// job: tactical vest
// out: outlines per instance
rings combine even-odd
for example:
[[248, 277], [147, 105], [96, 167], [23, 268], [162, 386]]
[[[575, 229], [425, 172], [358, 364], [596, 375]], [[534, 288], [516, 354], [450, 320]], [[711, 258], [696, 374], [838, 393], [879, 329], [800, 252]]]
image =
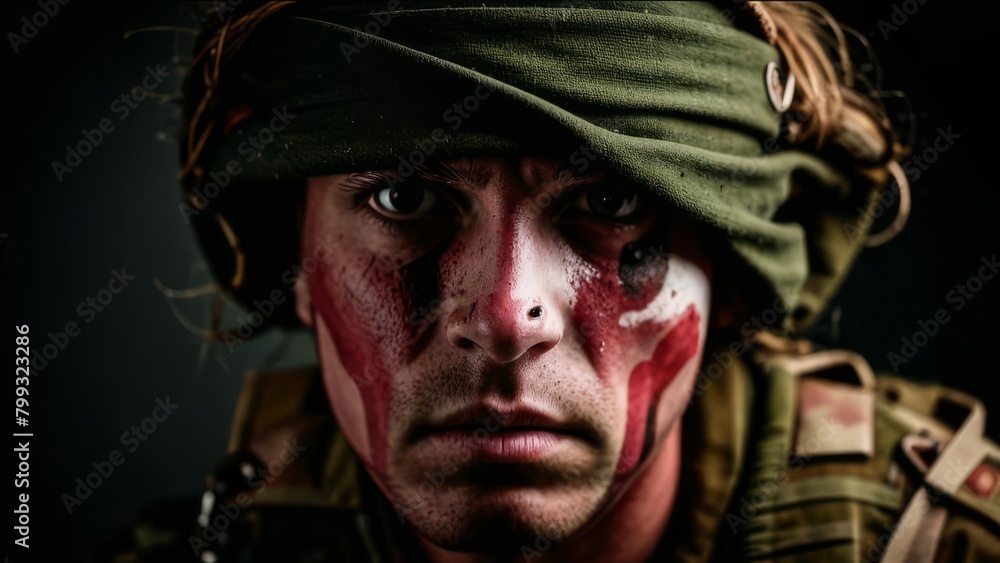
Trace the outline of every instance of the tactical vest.
[[669, 530], [673, 552], [663, 553], [667, 560], [694, 561], [857, 562], [947, 562], [1000, 561], [1000, 448], [984, 436], [985, 413], [982, 403], [970, 396], [938, 385], [921, 384], [890, 376], [875, 377], [864, 358], [846, 350], [827, 350], [804, 355], [759, 354], [750, 362], [734, 361], [692, 404], [683, 421], [699, 436], [685, 432], [683, 490], [695, 489], [678, 509], [694, 515], [698, 521]]

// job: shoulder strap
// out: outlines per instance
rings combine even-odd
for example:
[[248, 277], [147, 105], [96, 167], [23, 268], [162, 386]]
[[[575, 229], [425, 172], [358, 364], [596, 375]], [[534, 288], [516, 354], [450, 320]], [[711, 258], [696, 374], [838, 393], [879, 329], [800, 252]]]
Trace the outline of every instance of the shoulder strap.
[[943, 440], [930, 438], [931, 430], [908, 436], [902, 442], [902, 452], [922, 476], [922, 486], [917, 488], [906, 505], [882, 560], [887, 563], [928, 563], [937, 560], [937, 548], [942, 539], [950, 508], [943, 496], [967, 508], [976, 509], [995, 524], [1000, 523], [1000, 502], [997, 498], [997, 473], [995, 468], [996, 458], [989, 460], [990, 453], [996, 455], [996, 446], [988, 442], [984, 435], [986, 413], [982, 403], [969, 395], [941, 388], [939, 400], [948, 402], [967, 412], [953, 435]]

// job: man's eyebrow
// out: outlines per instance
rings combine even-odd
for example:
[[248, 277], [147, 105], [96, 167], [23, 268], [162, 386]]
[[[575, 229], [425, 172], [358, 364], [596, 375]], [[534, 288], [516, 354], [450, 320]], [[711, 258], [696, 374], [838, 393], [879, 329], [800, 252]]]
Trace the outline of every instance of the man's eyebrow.
[[568, 168], [562, 166], [556, 169], [550, 168], [544, 168], [537, 179], [538, 187], [544, 190], [552, 190], [561, 191], [583, 185], [601, 182], [606, 178], [603, 173], [580, 174], [573, 171]]
[[470, 163], [467, 169], [460, 169], [441, 161], [435, 161], [427, 164], [415, 167], [416, 174], [421, 178], [447, 185], [455, 186], [473, 190], [481, 189], [487, 185], [490, 178], [477, 164], [476, 159], [470, 159]]
[[339, 183], [338, 187], [350, 191], [359, 191], [387, 183], [391, 175], [391, 172], [375, 171], [364, 171], [350, 174], [349, 176]]
[[[438, 161], [415, 167], [417, 175], [427, 180], [474, 190], [483, 189], [491, 180], [489, 168], [481, 167], [476, 158], [471, 158], [467, 167], [458, 168], [442, 161]], [[522, 174], [522, 180], [530, 190], [553, 191], [561, 192], [574, 187], [603, 181], [605, 177], [603, 173], [578, 174], [565, 165], [539, 167], [534, 173]]]

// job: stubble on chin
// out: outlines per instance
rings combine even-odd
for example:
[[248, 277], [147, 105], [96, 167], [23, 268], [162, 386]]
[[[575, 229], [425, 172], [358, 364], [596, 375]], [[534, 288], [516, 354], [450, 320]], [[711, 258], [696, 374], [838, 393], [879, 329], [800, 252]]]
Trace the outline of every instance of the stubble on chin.
[[523, 546], [533, 546], [541, 537], [547, 542], [562, 541], [580, 530], [612, 499], [616, 457], [606, 452], [585, 465], [569, 466], [557, 464], [521, 466], [516, 464], [466, 464], [447, 473], [441, 468], [421, 470], [405, 463], [391, 463], [389, 486], [396, 512], [414, 532], [437, 546], [456, 551], [518, 554]]
[[[563, 541], [582, 529], [599, 510], [610, 494], [611, 476], [610, 472], [602, 487], [595, 479], [586, 486], [535, 488], [491, 488], [463, 485], [437, 491], [437, 496], [403, 510], [401, 515], [414, 532], [437, 546], [453, 551], [499, 554], [518, 554], [524, 546], [534, 546], [540, 538], [552, 543]], [[404, 507], [397, 504], [397, 511]]]

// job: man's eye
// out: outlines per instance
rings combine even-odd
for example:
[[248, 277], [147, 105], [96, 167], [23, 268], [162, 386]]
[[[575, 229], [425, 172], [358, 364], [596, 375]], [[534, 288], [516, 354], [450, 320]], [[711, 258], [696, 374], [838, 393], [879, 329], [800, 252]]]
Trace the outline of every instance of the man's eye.
[[617, 220], [629, 217], [639, 209], [639, 193], [634, 189], [615, 186], [597, 186], [587, 190], [577, 198], [573, 205], [576, 209], [585, 211], [603, 218]]
[[384, 215], [395, 218], [404, 218], [408, 216], [416, 216], [425, 215], [448, 203], [432, 190], [419, 186], [402, 186], [381, 188], [375, 191], [369, 201], [369, 205], [376, 211]]

